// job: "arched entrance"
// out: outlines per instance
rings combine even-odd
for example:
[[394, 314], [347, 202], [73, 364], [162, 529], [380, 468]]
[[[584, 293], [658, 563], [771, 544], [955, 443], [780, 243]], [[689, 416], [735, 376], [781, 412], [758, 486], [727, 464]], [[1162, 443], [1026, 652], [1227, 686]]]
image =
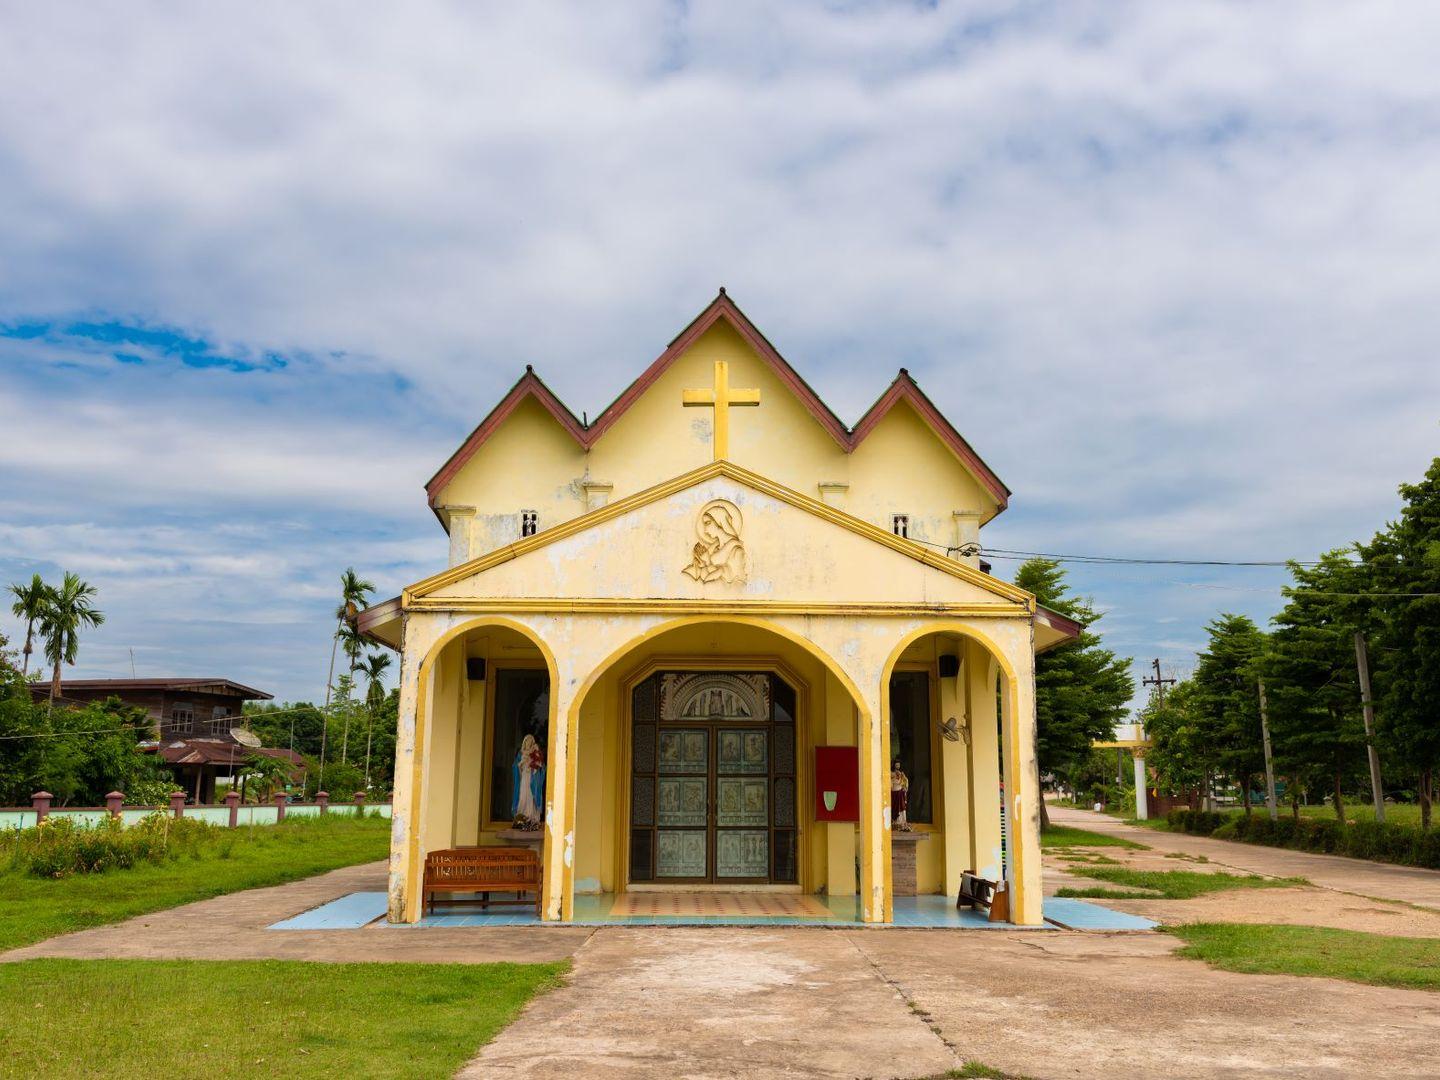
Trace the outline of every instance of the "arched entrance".
[[994, 880], [1004, 879], [1012, 891], [1012, 920], [1024, 923], [1040, 923], [1041, 880], [1038, 841], [1038, 776], [1035, 769], [1033, 676], [1015, 671], [1015, 658], [1032, 656], [1028, 640], [1024, 649], [1007, 648], [968, 621], [950, 620], [924, 623], [908, 632], [896, 643], [887, 660], [882, 681], [882, 713], [892, 720], [890, 757], [900, 755], [892, 730], [898, 711], [895, 691], [906, 670], [928, 670], [932, 681], [936, 722], [947, 737], [936, 743], [946, 791], [938, 825], [944, 836], [941, 857], [945, 894], [957, 895], [962, 871], [968, 870]]
[[573, 875], [562, 903], [563, 918], [592, 903], [585, 898], [666, 890], [763, 892], [853, 897], [857, 892], [855, 823], [834, 824], [814, 821], [813, 759], [815, 746], [858, 746], [867, 715], [844, 670], [813, 643], [781, 626], [746, 618], [685, 618], [655, 627], [616, 650], [589, 675], [571, 710], [576, 766]]

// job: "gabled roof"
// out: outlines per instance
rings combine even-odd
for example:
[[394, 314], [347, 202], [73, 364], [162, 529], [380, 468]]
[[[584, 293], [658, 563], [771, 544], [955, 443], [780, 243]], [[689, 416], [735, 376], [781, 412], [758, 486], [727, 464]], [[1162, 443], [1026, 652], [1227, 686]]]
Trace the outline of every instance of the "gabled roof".
[[533, 398], [567, 431], [581, 448], [588, 450], [693, 343], [720, 320], [724, 318], [792, 392], [845, 452], [852, 452], [898, 403], [907, 402], [972, 472], [1003, 510], [1011, 492], [927, 397], [904, 368], [853, 429], [848, 429], [721, 288], [713, 301], [669, 344], [663, 353], [594, 420], [584, 424], [536, 375], [531, 366], [425, 486], [431, 507], [435, 508], [439, 493], [509, 415], [527, 398]]

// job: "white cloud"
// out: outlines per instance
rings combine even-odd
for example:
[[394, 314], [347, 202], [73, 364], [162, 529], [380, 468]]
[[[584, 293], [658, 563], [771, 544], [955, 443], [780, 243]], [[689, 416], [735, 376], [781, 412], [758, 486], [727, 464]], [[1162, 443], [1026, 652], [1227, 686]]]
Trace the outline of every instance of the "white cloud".
[[[209, 525], [224, 522], [222, 491], [254, 522], [298, 518], [302, 525], [216, 557], [287, 561], [292, 545], [320, 550], [318, 522], [345, 519], [324, 571], [369, 554], [362, 518], [390, 543], [442, 546], [418, 486], [529, 361], [579, 410], [597, 411], [723, 283], [844, 417], [854, 419], [904, 363], [1017, 493], [988, 538], [998, 546], [1227, 557], [1305, 555], [1368, 533], [1393, 511], [1395, 484], [1419, 474], [1435, 451], [1440, 401], [1439, 122], [1434, 65], [1440, 9], [1411, 3], [1092, 3], [475, 5], [432, 1], [363, 12], [345, 4], [27, 5], [8, 11], [0, 52], [0, 320], [93, 313], [181, 328], [238, 354], [300, 357], [276, 372], [192, 372], [163, 360], [111, 372], [80, 342], [0, 344], [0, 471], [0, 506], [15, 521], [88, 521], [113, 533], [136, 507], [198, 502]], [[1091, 576], [1084, 586], [1155, 639], [1163, 594]], [[104, 569], [124, 582], [178, 557], [173, 535]], [[240, 582], [253, 566], [205, 564], [186, 552], [186, 572]], [[10, 538], [6, 565], [49, 557], [29, 541]], [[1190, 597], [1185, 622], [1197, 628], [1214, 597]], [[86, 558], [120, 546], [109, 534]]]

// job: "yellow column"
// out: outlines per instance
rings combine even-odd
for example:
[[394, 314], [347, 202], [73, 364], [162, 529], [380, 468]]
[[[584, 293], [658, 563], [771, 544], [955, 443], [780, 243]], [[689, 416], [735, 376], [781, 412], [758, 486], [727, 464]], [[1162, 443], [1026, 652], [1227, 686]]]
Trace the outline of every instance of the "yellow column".
[[980, 876], [994, 880], [1001, 876], [1003, 866], [1001, 826], [1000, 755], [996, 688], [997, 668], [987, 649], [975, 642], [967, 641], [962, 675], [966, 680], [971, 720], [970, 771], [973, 818], [971, 822], [975, 869]]
[[456, 803], [457, 757], [460, 730], [463, 664], [463, 643], [452, 640], [437, 657], [427, 691], [428, 708], [427, 743], [424, 767], [424, 794], [420, 824], [421, 845], [423, 853], [453, 847]]
[[543, 846], [543, 880], [542, 918], [549, 921], [569, 920], [572, 916], [574, 887], [574, 825], [576, 809], [576, 763], [578, 754], [578, 708], [573, 696], [575, 680], [567, 678], [563, 670], [558, 680], [552, 676], [550, 691], [549, 759], [547, 763], [545, 831]]
[[392, 799], [392, 829], [388, 890], [388, 916], [392, 922], [415, 922], [420, 916], [420, 870], [423, 864], [422, 839], [424, 779], [422, 774], [431, 707], [428, 694], [431, 672], [421, 672], [422, 659], [437, 634], [431, 619], [425, 616], [410, 615], [406, 617], [405, 646], [402, 654], [397, 725], [396, 766]]
[[[856, 845], [856, 826], [849, 822], [827, 822], [825, 826], [826, 856], [826, 889], [829, 896], [855, 896], [857, 887], [855, 869]], [[825, 746], [856, 746], [856, 710], [850, 694], [834, 675], [827, 671], [825, 679]]]
[[1011, 859], [1012, 921], [1024, 925], [1043, 925], [1042, 905], [1043, 901], [1040, 842], [1038, 773], [1035, 754], [1036, 726], [1033, 663], [1033, 638], [1027, 635], [1024, 646], [1012, 649], [1008, 657], [1016, 675], [1005, 696], [1005, 783]]
[[886, 923], [893, 921], [892, 887], [890, 858], [891, 844], [890, 822], [888, 686], [868, 688], [861, 710], [859, 739], [861, 779], [860, 839], [861, 875], [861, 917], [863, 922]]
[[[969, 746], [963, 737], [958, 741], [941, 740], [944, 801], [944, 854], [943, 873], [945, 894], [953, 897], [958, 896], [962, 871], [973, 868], [971, 824], [973, 798], [970, 779]], [[968, 734], [965, 687], [970, 667], [961, 653], [961, 670], [957, 677], [943, 677], [939, 679], [939, 694], [940, 718], [943, 723], [954, 717], [963, 732]]]

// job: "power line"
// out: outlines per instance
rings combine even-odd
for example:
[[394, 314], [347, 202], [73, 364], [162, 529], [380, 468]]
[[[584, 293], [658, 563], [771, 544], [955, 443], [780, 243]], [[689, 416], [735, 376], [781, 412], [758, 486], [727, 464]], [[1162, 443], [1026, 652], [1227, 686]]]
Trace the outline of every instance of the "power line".
[[1321, 565], [1319, 561], [1311, 560], [1208, 560], [1095, 555], [1060, 554], [993, 548], [985, 548], [982, 552], [984, 556], [1006, 559], [1043, 558], [1059, 562], [1131, 565], [1173, 565], [1192, 566], [1285, 568], [1292, 565], [1311, 566]]
[[1162, 565], [1235, 567], [1286, 568], [1292, 565], [1309, 566], [1322, 565], [1318, 560], [1210, 560], [1054, 553], [983, 547], [974, 544], [965, 546], [947, 545], [911, 536], [910, 540], [943, 551], [948, 555], [975, 554], [987, 558], [1010, 560], [1042, 558], [1058, 562], [1128, 565]]
[[[1013, 549], [983, 548], [976, 544], [961, 546], [943, 544], [909, 536], [912, 541], [943, 551], [949, 557], [976, 555], [989, 559], [1017, 561], [1040, 558], [1058, 562], [1084, 565], [1285, 568], [1293, 566], [1321, 566], [1321, 562], [1313, 560], [1195, 560], [1064, 554], [1022, 551]], [[1333, 592], [1304, 589], [1299, 592], [1304, 596], [1368, 599], [1432, 598], [1440, 595], [1432, 592]], [[1164, 584], [1197, 588], [1209, 588], [1245, 592], [1270, 593], [1292, 587], [1284, 584], [1271, 586], [1247, 587], [1205, 582], [1170, 581]]]

